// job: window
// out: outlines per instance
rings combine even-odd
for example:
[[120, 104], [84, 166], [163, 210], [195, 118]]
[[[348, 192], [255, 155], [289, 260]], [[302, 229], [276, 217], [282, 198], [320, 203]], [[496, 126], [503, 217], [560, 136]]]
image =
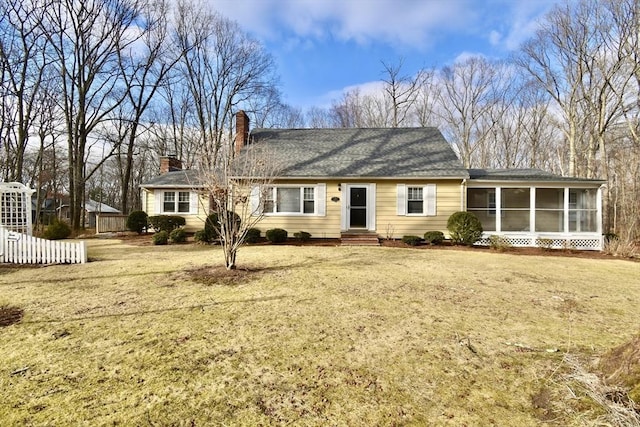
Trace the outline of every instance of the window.
[[407, 214], [422, 214], [424, 202], [423, 201], [423, 187], [407, 187]]
[[303, 200], [303, 213], [307, 214], [311, 214], [314, 213], [314, 208], [315, 204], [314, 197], [314, 188], [309, 187], [305, 187], [303, 190], [304, 195]]
[[174, 192], [164, 192], [163, 212], [175, 212], [175, 199], [176, 193]]
[[[262, 209], [265, 214], [298, 215], [324, 215], [324, 202], [325, 184], [318, 184], [314, 186], [275, 186], [265, 188], [262, 192]], [[252, 193], [253, 203], [259, 205], [256, 201], [260, 196], [259, 192], [256, 188]], [[258, 208], [253, 210], [259, 211]]]
[[564, 228], [564, 188], [536, 188], [535, 197], [535, 231], [540, 232], [562, 232]]
[[489, 231], [496, 231], [496, 188], [468, 188], [467, 193], [467, 210], [476, 215], [481, 222], [484, 230]]
[[436, 184], [429, 184], [422, 186], [410, 186], [403, 184], [397, 184], [397, 215], [436, 216]]
[[569, 189], [569, 232], [596, 232], [598, 228], [597, 219], [597, 189], [572, 189]]
[[177, 192], [171, 191], [165, 191], [163, 194], [162, 213], [189, 213], [190, 209], [191, 193], [187, 191], [181, 191]]
[[501, 212], [502, 216], [501, 223], [501, 231], [529, 231], [530, 227], [530, 188], [502, 188], [501, 193]]

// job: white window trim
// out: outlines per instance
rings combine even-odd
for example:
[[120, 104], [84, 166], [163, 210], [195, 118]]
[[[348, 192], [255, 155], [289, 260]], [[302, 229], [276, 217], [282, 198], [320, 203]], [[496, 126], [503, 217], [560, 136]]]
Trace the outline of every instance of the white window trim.
[[[429, 216], [437, 216], [437, 189], [435, 184], [418, 185], [398, 184], [397, 187], [397, 215], [400, 216], [422, 217]], [[423, 213], [408, 213], [408, 188], [423, 188]]]
[[[155, 204], [155, 211], [157, 215], [175, 215], [177, 216], [198, 214], [198, 193], [187, 189], [176, 189], [174, 190], [157, 190], [154, 192]], [[178, 212], [179, 192], [189, 192], [189, 212]], [[175, 205], [176, 211], [171, 212], [167, 211], [164, 211], [164, 193], [175, 193]]]
[[[264, 208], [264, 203], [261, 203], [260, 197], [264, 197], [266, 193], [258, 186], [253, 186], [251, 190], [251, 211], [253, 216], [262, 215], [272, 217], [303, 217], [326, 216], [326, 183], [309, 183], [307, 184], [277, 184], [265, 186], [269, 188], [297, 188], [300, 190], [301, 212], [266, 212], [261, 210]], [[314, 188], [314, 213], [303, 213], [304, 201], [304, 188]], [[274, 209], [275, 207], [275, 198], [272, 197], [274, 201]]]

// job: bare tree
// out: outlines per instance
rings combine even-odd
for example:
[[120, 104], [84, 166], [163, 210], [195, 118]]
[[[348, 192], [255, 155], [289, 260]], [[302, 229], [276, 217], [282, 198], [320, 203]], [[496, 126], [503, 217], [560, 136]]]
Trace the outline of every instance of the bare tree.
[[160, 87], [165, 84], [169, 73], [184, 53], [176, 49], [171, 49], [169, 45], [169, 21], [170, 9], [167, 0], [151, 0], [141, 8], [140, 20], [144, 23], [141, 36], [139, 42], [127, 50], [118, 50], [121, 78], [125, 86], [126, 96], [126, 103], [121, 104], [126, 110], [123, 115], [117, 115], [119, 131], [116, 146], [120, 148], [116, 157], [120, 171], [119, 178], [121, 189], [121, 210], [125, 213], [129, 212], [131, 196], [134, 192], [132, 176], [134, 168], [134, 158], [136, 143], [140, 133], [140, 128], [144, 128], [142, 121], [145, 113]]
[[191, 95], [200, 137], [200, 151], [210, 164], [215, 164], [218, 159], [218, 152], [222, 147], [226, 135], [230, 133], [233, 116], [232, 112], [252, 99], [266, 95], [275, 86], [274, 65], [271, 56], [266, 53], [261, 44], [242, 31], [238, 24], [188, 0], [182, 0], [177, 4], [176, 45], [185, 54], [179, 64], [178, 70], [182, 75]]
[[280, 170], [279, 162], [273, 157], [264, 144], [251, 144], [236, 156], [234, 146], [224, 143], [218, 152], [219, 158], [215, 165], [210, 162], [202, 161], [199, 166], [201, 178], [213, 209], [217, 214], [218, 222], [211, 225], [217, 230], [225, 259], [225, 265], [227, 269], [235, 269], [238, 251], [243, 243], [249, 229], [255, 227], [263, 217], [263, 210], [260, 205], [265, 199], [266, 192]]
[[383, 88], [390, 102], [391, 112], [391, 127], [399, 127], [405, 125], [412, 109], [417, 100], [420, 93], [420, 89], [423, 85], [426, 75], [425, 71], [420, 70], [413, 76], [401, 75], [404, 61], [401, 59], [398, 64], [392, 65], [383, 61], [382, 64], [384, 69]]
[[247, 99], [245, 112], [253, 117], [252, 121], [257, 128], [299, 128], [304, 126], [304, 119], [301, 109], [293, 107], [284, 103], [280, 91], [273, 87], [265, 89], [263, 96]]
[[446, 125], [445, 130], [449, 137], [449, 141], [454, 145], [465, 167], [479, 166], [474, 160], [486, 138], [493, 130], [495, 124], [488, 115], [497, 99], [496, 95], [501, 89], [499, 85], [497, 67], [485, 59], [477, 57], [473, 57], [464, 61], [442, 69], [441, 74], [442, 90], [440, 94], [440, 106], [441, 118]]
[[62, 81], [62, 103], [61, 108], [64, 113], [68, 147], [70, 212], [72, 228], [77, 229], [81, 227], [81, 208], [84, 201], [86, 180], [95, 172], [105, 159], [99, 161], [87, 170], [88, 150], [97, 129], [104, 124], [113, 110], [122, 102], [126, 95], [119, 87], [121, 73], [118, 61], [118, 52], [124, 51], [137, 40], [138, 34], [132, 30], [139, 15], [138, 4], [135, 0], [62, 0], [48, 7], [45, 28], [55, 52], [55, 59]]
[[562, 114], [565, 137], [568, 144], [569, 161], [568, 172], [570, 176], [581, 175], [594, 178], [598, 174], [594, 161], [600, 148], [605, 153], [604, 142], [602, 136], [617, 114], [612, 95], [615, 76], [621, 64], [615, 59], [617, 52], [604, 48], [611, 30], [610, 21], [601, 4], [594, 0], [583, 0], [574, 5], [569, 2], [562, 6], [556, 6], [546, 17], [534, 38], [524, 45], [522, 54], [515, 60], [552, 98]]
[[624, 100], [622, 112], [627, 130], [633, 144], [640, 148], [640, 30], [640, 8], [637, 0], [606, 0], [605, 4], [611, 15], [615, 30], [610, 32], [615, 36], [612, 41], [617, 42], [617, 50], [610, 53], [618, 55], [618, 59], [623, 62], [620, 72], [629, 76], [631, 81], [627, 87], [616, 91]]
[[306, 122], [309, 128], [328, 128], [337, 127], [333, 121], [333, 117], [328, 109], [319, 107], [310, 107], [305, 113]]
[[47, 2], [39, 1], [6, 0], [0, 3], [0, 65], [2, 76], [2, 97], [1, 101], [2, 123], [0, 130], [0, 139], [4, 145], [7, 163], [3, 171], [4, 179], [11, 181], [24, 181], [24, 158], [30, 135], [34, 130], [33, 123], [38, 113], [41, 86], [49, 63], [47, 56], [48, 39], [41, 25]]
[[421, 85], [419, 86], [414, 108], [415, 120], [417, 124], [424, 127], [429, 126], [436, 126], [439, 124], [440, 116], [438, 113], [438, 104], [441, 94], [441, 88], [436, 79], [437, 74], [434, 68], [429, 70], [423, 70], [423, 76]]

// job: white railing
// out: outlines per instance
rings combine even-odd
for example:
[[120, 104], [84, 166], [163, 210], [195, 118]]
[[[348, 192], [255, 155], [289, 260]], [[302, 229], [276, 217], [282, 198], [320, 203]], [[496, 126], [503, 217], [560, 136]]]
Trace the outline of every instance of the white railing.
[[495, 235], [500, 236], [506, 244], [516, 247], [537, 247], [551, 249], [596, 250], [601, 251], [604, 245], [603, 236], [596, 233], [576, 233], [570, 234], [558, 233], [552, 234], [511, 233], [507, 232], [497, 233], [485, 232], [482, 237], [474, 244], [480, 246], [490, 246], [491, 242], [490, 236]]
[[20, 233], [10, 231], [0, 226], [0, 263], [29, 264], [49, 264], [72, 263], [87, 263], [87, 255], [86, 242], [82, 241], [78, 242], [54, 241], [39, 238]]

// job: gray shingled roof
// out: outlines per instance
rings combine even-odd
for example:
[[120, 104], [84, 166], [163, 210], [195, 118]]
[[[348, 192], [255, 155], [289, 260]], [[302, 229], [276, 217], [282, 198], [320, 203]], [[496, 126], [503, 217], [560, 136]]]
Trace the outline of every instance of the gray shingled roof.
[[144, 188], [191, 188], [198, 185], [199, 179], [199, 171], [195, 170], [179, 170], [177, 171], [171, 171], [160, 175], [153, 178], [141, 185]]
[[487, 180], [510, 181], [541, 181], [580, 182], [602, 183], [604, 180], [572, 177], [567, 177], [550, 173], [539, 169], [469, 169], [470, 180]]
[[256, 129], [251, 134], [250, 144], [264, 144], [268, 147], [269, 155], [283, 160], [284, 168], [280, 174], [283, 177], [375, 177], [384, 178], [393, 177], [416, 178], [467, 178], [468, 174], [452, 149], [437, 128], [341, 128], [339, 129]]

